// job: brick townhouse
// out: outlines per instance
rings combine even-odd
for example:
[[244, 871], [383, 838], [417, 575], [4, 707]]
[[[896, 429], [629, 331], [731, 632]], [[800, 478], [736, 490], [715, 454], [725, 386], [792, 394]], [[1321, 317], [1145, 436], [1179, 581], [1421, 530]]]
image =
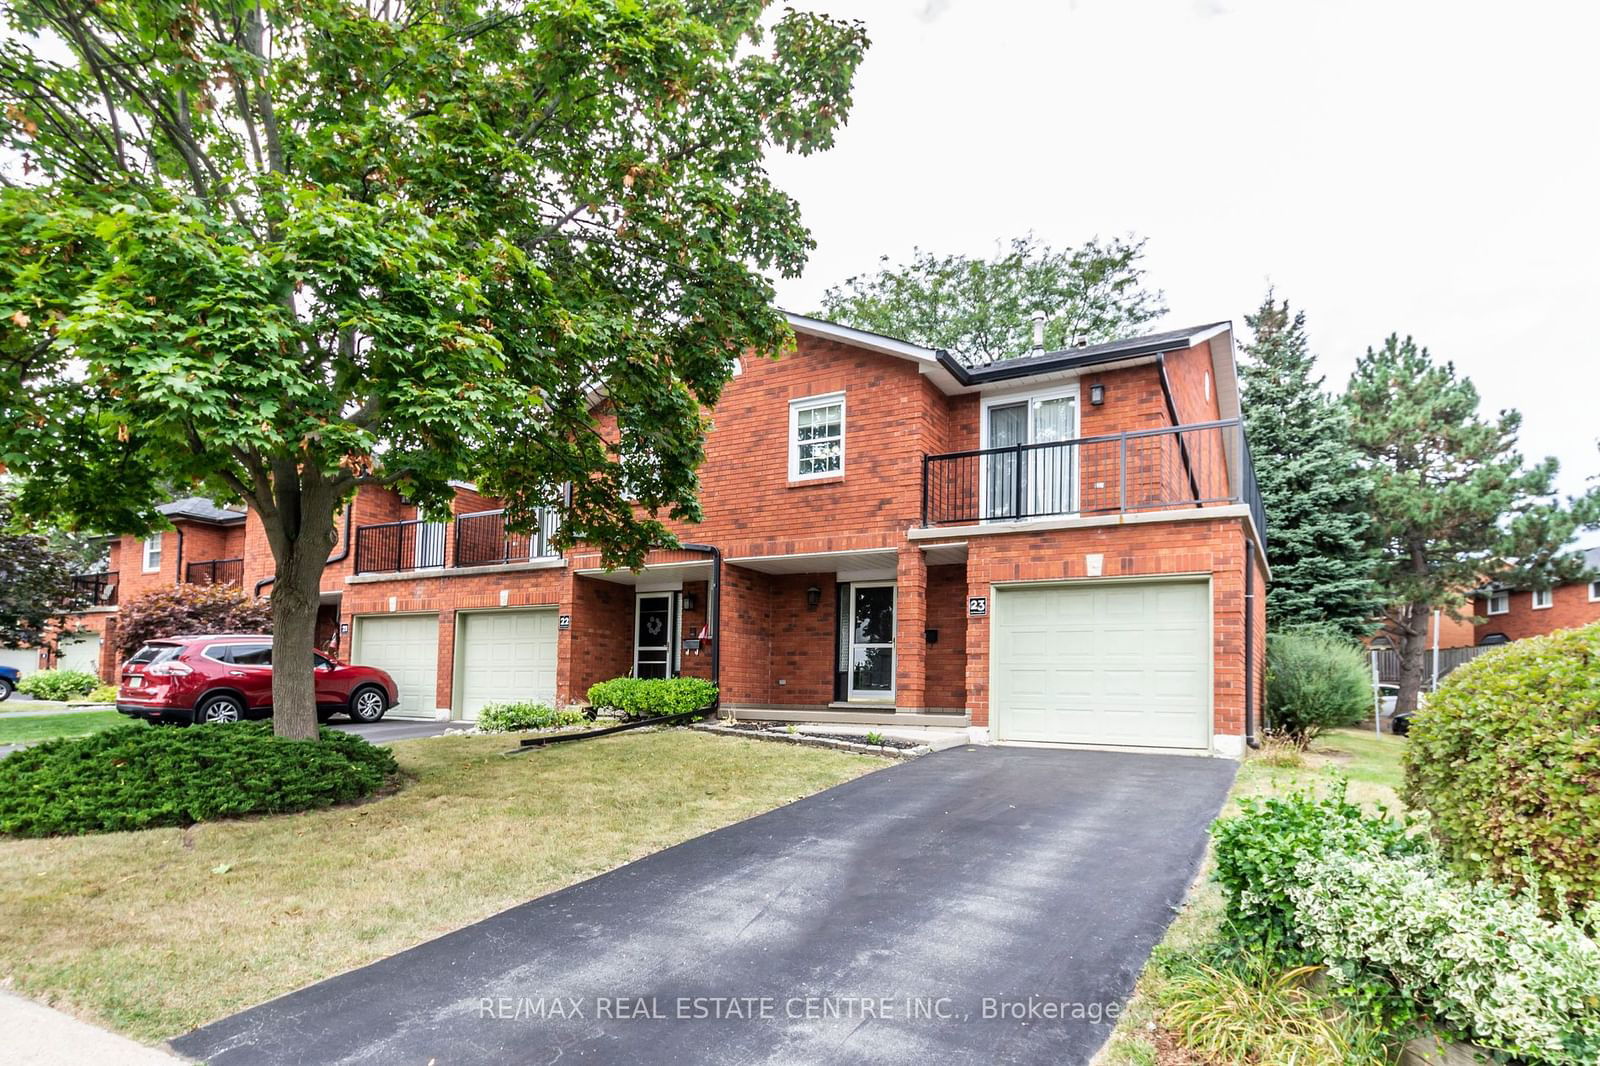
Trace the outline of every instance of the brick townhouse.
[[[793, 315], [797, 349], [779, 359], [744, 358], [714, 412], [701, 474], [704, 521], [674, 528], [684, 546], [652, 553], [640, 571], [607, 571], [583, 544], [560, 554], [549, 546], [556, 516], [528, 535], [507, 532], [494, 502], [461, 485], [450, 522], [426, 522], [391, 492], [363, 491], [347, 513], [324, 581], [319, 643], [392, 672], [402, 692], [395, 715], [470, 719], [488, 702], [528, 698], [567, 703], [610, 676], [719, 676], [724, 709], [742, 718], [968, 726], [979, 739], [1155, 748], [1238, 755], [1260, 702], [1265, 631], [1265, 532], [1242, 426], [1231, 326], [1223, 323], [975, 365], [915, 344]], [[116, 545], [110, 580], [123, 600], [144, 584], [153, 551], [155, 580], [233, 580], [270, 595], [271, 553], [250, 517], [183, 500], [167, 513], [181, 532]]]
[[[1492, 585], [1480, 592], [1476, 607], [1478, 620], [1475, 626], [1476, 642], [1479, 646], [1500, 644], [1536, 635], [1600, 622], [1600, 580], [1584, 580], [1561, 584], [1545, 590]], [[1587, 549], [1583, 554], [1589, 573], [1600, 572], [1600, 547]]]

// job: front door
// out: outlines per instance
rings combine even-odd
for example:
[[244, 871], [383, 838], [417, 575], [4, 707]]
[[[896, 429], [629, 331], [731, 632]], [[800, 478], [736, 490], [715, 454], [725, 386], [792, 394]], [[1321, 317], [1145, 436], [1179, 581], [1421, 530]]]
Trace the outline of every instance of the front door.
[[636, 601], [636, 632], [634, 666], [634, 676], [640, 678], [667, 678], [673, 676], [673, 651], [675, 643], [674, 593], [638, 594]]
[[849, 658], [848, 697], [853, 700], [889, 701], [893, 699], [895, 688], [895, 585], [891, 583], [853, 583], [850, 587], [848, 620]]

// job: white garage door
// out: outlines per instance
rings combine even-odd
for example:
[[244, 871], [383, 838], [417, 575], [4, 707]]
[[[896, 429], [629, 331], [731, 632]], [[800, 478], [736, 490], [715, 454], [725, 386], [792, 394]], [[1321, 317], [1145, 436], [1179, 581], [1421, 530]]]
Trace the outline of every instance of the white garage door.
[[1210, 746], [1210, 698], [1209, 586], [1203, 582], [1132, 583], [1083, 587], [1064, 585], [996, 590], [991, 645], [992, 713], [997, 739], [1127, 746], [1206, 748]]
[[60, 638], [58, 646], [59, 653], [58, 668], [83, 671], [99, 677], [101, 637], [97, 634], [90, 633], [75, 637], [64, 636]]
[[557, 611], [551, 608], [461, 613], [457, 650], [460, 690], [457, 715], [465, 720], [475, 720], [480, 709], [488, 703], [532, 701], [553, 705], [555, 699], [557, 650]]
[[400, 693], [400, 704], [389, 713], [401, 716], [435, 718], [437, 706], [436, 684], [439, 618], [437, 614], [360, 616], [355, 617], [354, 663], [378, 667], [388, 672], [395, 681]]
[[22, 649], [0, 648], [0, 666], [12, 667], [18, 669], [23, 676], [36, 672], [39, 668], [39, 651], [35, 649]]

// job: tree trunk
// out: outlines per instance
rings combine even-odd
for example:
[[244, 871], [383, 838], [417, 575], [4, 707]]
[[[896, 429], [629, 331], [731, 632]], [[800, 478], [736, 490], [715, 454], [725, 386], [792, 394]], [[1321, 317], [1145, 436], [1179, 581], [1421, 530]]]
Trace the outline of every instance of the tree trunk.
[[276, 567], [271, 596], [273, 619], [273, 651], [272, 696], [274, 731], [277, 736], [298, 739], [316, 739], [318, 728], [313, 650], [321, 580], [333, 541], [333, 518], [337, 500], [325, 492], [300, 491], [292, 509], [280, 504], [272, 516], [262, 516], [274, 553]]
[[272, 696], [274, 732], [278, 736], [299, 739], [314, 739], [318, 736], [313, 649], [319, 598], [320, 572], [307, 583], [303, 566], [279, 566], [271, 600], [273, 618], [273, 651]]
[[1418, 619], [1427, 619], [1429, 611], [1426, 605], [1407, 604], [1399, 608], [1391, 620], [1390, 633], [1400, 660], [1399, 689], [1396, 702], [1396, 713], [1416, 710], [1421, 689], [1427, 646], [1427, 627], [1418, 623]]

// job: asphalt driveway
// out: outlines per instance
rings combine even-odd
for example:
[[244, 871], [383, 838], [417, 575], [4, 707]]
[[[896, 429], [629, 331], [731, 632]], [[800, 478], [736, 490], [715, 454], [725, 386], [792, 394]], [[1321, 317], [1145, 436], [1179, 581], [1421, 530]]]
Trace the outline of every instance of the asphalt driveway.
[[218, 1066], [257, 1063], [759, 1063], [1086, 1063], [1106, 1038], [1150, 949], [1167, 926], [1203, 856], [1206, 826], [1218, 810], [1236, 769], [1226, 760], [1095, 752], [967, 746], [888, 768], [525, 904], [362, 969], [341, 975], [177, 1038], [175, 1049]]

